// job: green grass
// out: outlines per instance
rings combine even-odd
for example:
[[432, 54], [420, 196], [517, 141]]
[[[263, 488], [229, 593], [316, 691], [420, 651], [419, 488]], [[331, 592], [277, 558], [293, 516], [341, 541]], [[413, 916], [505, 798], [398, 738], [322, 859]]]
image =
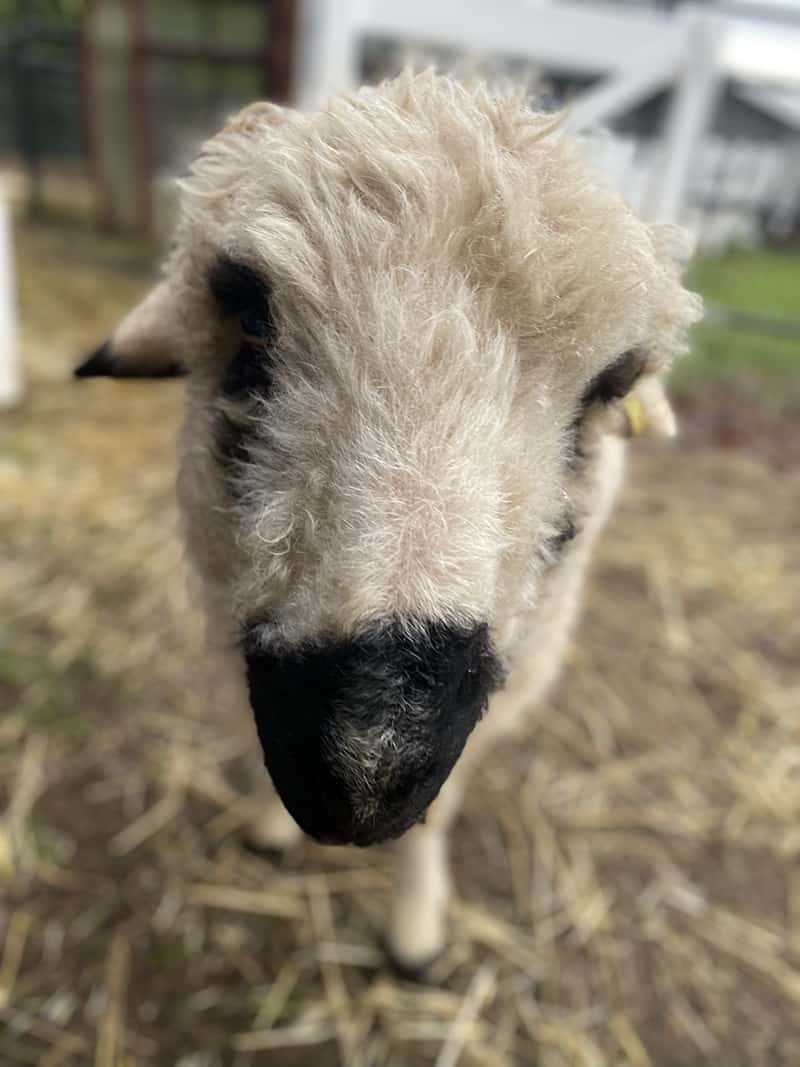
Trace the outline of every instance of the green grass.
[[[781, 338], [701, 324], [693, 332], [691, 354], [679, 363], [673, 376], [673, 391], [678, 394], [694, 393], [721, 382], [743, 387], [748, 395], [774, 410], [791, 411], [800, 409], [800, 338]], [[720, 258], [700, 259], [691, 266], [687, 281], [689, 288], [701, 293], [707, 302], [747, 312], [800, 321], [800, 256], [768, 250], [731, 252]]]
[[689, 269], [688, 284], [712, 301], [728, 305], [744, 311], [761, 312], [792, 318], [800, 318], [800, 255], [768, 250], [731, 251], [720, 258], [698, 259]]

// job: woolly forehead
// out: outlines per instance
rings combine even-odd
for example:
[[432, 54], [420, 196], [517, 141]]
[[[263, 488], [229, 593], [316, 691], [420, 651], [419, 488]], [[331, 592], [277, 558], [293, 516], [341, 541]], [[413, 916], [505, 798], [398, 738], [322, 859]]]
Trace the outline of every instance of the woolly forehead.
[[[492, 619], [494, 606], [530, 598], [540, 565], [570, 533], [568, 509], [587, 468], [575, 462], [577, 433], [611, 432], [615, 403], [642, 373], [663, 367], [685, 344], [686, 327], [698, 314], [698, 301], [682, 289], [672, 232], [647, 227], [587, 174], [578, 156], [517, 98], [465, 91], [450, 80], [423, 76], [353, 95], [311, 118], [261, 103], [245, 110], [205, 146], [184, 185], [183, 214], [165, 276], [76, 373], [136, 378], [189, 371], [181, 495], [196, 556], [205, 564], [212, 544], [215, 581], [241, 585], [239, 618], [277, 611], [285, 634], [349, 633], [358, 620], [386, 617]], [[227, 263], [233, 291], [215, 284], [215, 267]]]
[[471, 331], [488, 337], [507, 336], [539, 369], [584, 380], [620, 352], [641, 345], [657, 367], [671, 355], [675, 340], [663, 320], [681, 321], [678, 278], [659, 259], [649, 232], [615, 197], [591, 181], [575, 151], [551, 135], [547, 121], [511, 98], [504, 103], [459, 91], [411, 109], [373, 90], [338, 102], [330, 110], [309, 118], [286, 112], [243, 133], [234, 127], [210, 142], [185, 187], [183, 241], [209, 266], [220, 250], [249, 264], [269, 282], [283, 327], [302, 331], [301, 345], [330, 344], [333, 335], [345, 336], [360, 349], [384, 330], [419, 337], [420, 327], [443, 314], [468, 316]]

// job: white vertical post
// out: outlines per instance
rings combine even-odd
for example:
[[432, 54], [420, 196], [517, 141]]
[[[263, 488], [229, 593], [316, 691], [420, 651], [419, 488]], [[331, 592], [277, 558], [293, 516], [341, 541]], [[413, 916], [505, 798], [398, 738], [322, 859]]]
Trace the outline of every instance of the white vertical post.
[[298, 7], [298, 19], [294, 63], [293, 104], [304, 111], [316, 109], [335, 93], [357, 87], [360, 73], [358, 59], [364, 21], [368, 8], [368, 0], [300, 0]]
[[16, 319], [10, 210], [4, 191], [0, 187], [0, 408], [7, 408], [16, 404], [21, 398], [23, 390], [20, 365], [18, 360], [16, 330]]
[[668, 113], [660, 147], [656, 154], [646, 204], [646, 214], [653, 222], [680, 222], [683, 213], [692, 167], [697, 165], [697, 155], [712, 117], [722, 79], [719, 58], [723, 27], [718, 19], [693, 12], [687, 17], [686, 34], [686, 49]]

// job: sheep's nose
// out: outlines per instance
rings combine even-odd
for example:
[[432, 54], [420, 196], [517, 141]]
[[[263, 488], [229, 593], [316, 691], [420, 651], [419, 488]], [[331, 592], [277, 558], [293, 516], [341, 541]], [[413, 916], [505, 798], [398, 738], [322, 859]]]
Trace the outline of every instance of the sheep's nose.
[[250, 697], [267, 768], [286, 807], [306, 833], [324, 842], [369, 845], [401, 835], [423, 816], [452, 769], [501, 676], [500, 664], [492, 649], [487, 624], [456, 626], [439, 622], [423, 624], [393, 620], [369, 628], [352, 639], [327, 639], [292, 650], [269, 651], [258, 647], [259, 627], [252, 628], [246, 654]]

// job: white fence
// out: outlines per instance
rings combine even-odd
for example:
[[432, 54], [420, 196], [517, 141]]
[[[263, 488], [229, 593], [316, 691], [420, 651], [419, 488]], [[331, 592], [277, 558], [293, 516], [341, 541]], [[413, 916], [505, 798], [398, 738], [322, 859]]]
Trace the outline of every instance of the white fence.
[[11, 406], [18, 402], [22, 394], [22, 382], [16, 347], [16, 310], [13, 277], [12, 239], [9, 204], [0, 185], [0, 409]]
[[[568, 70], [572, 75], [605, 76], [603, 81], [571, 103], [568, 125], [577, 134], [603, 125], [664, 88], [671, 90], [665, 127], [659, 140], [640, 144], [610, 137], [587, 140], [587, 150], [611, 181], [643, 216], [662, 221], [682, 221], [694, 228], [701, 248], [717, 251], [733, 241], [751, 241], [765, 224], [778, 232], [796, 218], [800, 199], [800, 149], [797, 145], [733, 145], [713, 140], [707, 132], [724, 77], [800, 87], [800, 35], [787, 31], [779, 41], [762, 26], [739, 24], [703, 9], [683, 7], [674, 13], [630, 7], [537, 0], [300, 0], [294, 93], [297, 105], [311, 108], [339, 89], [352, 87], [359, 81], [361, 48], [367, 37], [447, 48], [482, 57], [498, 54], [543, 70]], [[15, 341], [11, 241], [7, 207], [0, 192], [0, 407], [15, 403], [22, 391]]]
[[[791, 148], [722, 147], [709, 139], [708, 132], [721, 85], [727, 76], [800, 87], [800, 67], [791, 47], [768, 48], [775, 35], [758, 38], [763, 28], [744, 27], [701, 8], [682, 7], [677, 13], [618, 6], [538, 0], [302, 0], [294, 97], [300, 107], [314, 107], [333, 92], [356, 85], [360, 76], [360, 50], [365, 38], [391, 39], [401, 43], [458, 50], [481, 59], [496, 55], [525, 60], [531, 69], [568, 71], [573, 75], [605, 75], [601, 83], [571, 102], [567, 125], [577, 134], [604, 125], [662, 89], [672, 90], [662, 137], [638, 147], [622, 140], [614, 146], [606, 139], [595, 160], [642, 215], [653, 220], [685, 222], [697, 229], [701, 243], [710, 248], [750, 235], [766, 193], [774, 199], [776, 230], [797, 211], [800, 176]], [[750, 152], [763, 157], [757, 181], [731, 196], [726, 192]], [[713, 190], [717, 205], [712, 207], [706, 186], [717, 182], [719, 154], [728, 152], [732, 166], [724, 171], [724, 188]], [[786, 34], [796, 38], [800, 55], [800, 34]], [[783, 170], [783, 185], [776, 177]]]
[[[750, 246], [760, 244], [766, 235], [779, 238], [790, 233], [800, 215], [800, 144], [780, 143], [768, 144], [708, 137], [694, 148], [681, 221], [694, 233], [699, 250], [713, 255], [733, 246]], [[658, 143], [603, 133], [586, 138], [585, 147], [588, 158], [638, 213], [646, 214], [654, 169], [659, 163], [660, 155]]]
[[517, 56], [536, 61], [546, 67], [593, 74], [624, 69], [648, 55], [678, 56], [682, 29], [674, 18], [659, 12], [594, 4], [544, 3], [533, 0], [301, 0], [296, 70], [295, 95], [299, 107], [314, 107], [330, 95], [359, 81], [359, 44], [368, 36], [450, 48], [471, 54]]

